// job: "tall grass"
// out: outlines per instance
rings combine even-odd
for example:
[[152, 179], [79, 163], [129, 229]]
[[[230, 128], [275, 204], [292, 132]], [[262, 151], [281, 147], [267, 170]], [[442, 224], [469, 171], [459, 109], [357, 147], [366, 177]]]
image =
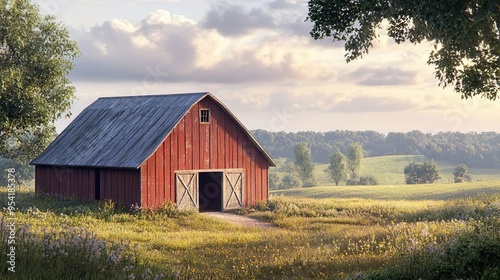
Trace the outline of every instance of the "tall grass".
[[[357, 225], [358, 231], [354, 233], [349, 230], [344, 231], [344, 238], [339, 237], [326, 247], [332, 253], [332, 260], [339, 255], [346, 256], [353, 254], [360, 260], [370, 257], [377, 257], [385, 260], [379, 269], [361, 266], [357, 273], [348, 274], [346, 278], [353, 279], [500, 279], [500, 211], [500, 195], [470, 197], [438, 202], [409, 202], [411, 203], [390, 202], [384, 207], [373, 201], [350, 199], [327, 200], [301, 199], [282, 197], [274, 197], [269, 203], [256, 205], [257, 210], [250, 215], [273, 221], [283, 227], [306, 230], [315, 230], [325, 232], [332, 230], [324, 223], [349, 224], [351, 229]], [[328, 236], [335, 236], [334, 231], [330, 231]], [[374, 224], [384, 226], [378, 229]]]
[[[274, 223], [278, 227], [269, 229], [251, 228], [233, 225], [202, 214], [180, 211], [170, 204], [158, 212], [135, 208], [122, 211], [110, 203], [86, 203], [76, 199], [37, 195], [30, 189], [20, 189], [16, 198], [20, 204], [16, 214], [18, 227], [16, 252], [18, 256], [15, 275], [6, 270], [5, 224], [2, 228], [0, 278], [29, 279], [273, 279], [423, 279], [446, 279], [442, 275], [453, 275], [452, 279], [468, 279], [472, 272], [487, 279], [498, 276], [498, 266], [493, 260], [499, 259], [498, 217], [500, 213], [500, 195], [491, 195], [435, 200], [391, 200], [356, 198], [330, 198], [272, 197], [268, 203], [261, 202], [239, 213]], [[0, 188], [0, 205], [6, 205], [6, 192]], [[455, 265], [460, 268], [455, 275], [450, 272]], [[441, 272], [437, 274], [427, 274], [428, 269]]]
[[431, 238], [427, 240], [403, 233], [400, 237], [411, 241], [407, 250], [389, 262], [385, 268], [364, 274], [362, 279], [461, 279], [500, 279], [500, 266], [498, 262], [500, 255], [500, 219], [496, 217], [488, 217], [470, 223], [468, 230], [451, 236], [441, 241]]
[[[38, 231], [31, 230], [28, 224], [22, 224], [16, 225], [15, 234], [15, 243], [9, 245], [8, 238], [11, 234], [3, 215], [0, 215], [0, 246], [2, 254], [0, 268], [3, 276], [12, 279], [133, 279], [137, 277], [141, 279], [158, 279], [163, 278], [164, 274], [156, 273], [154, 276], [152, 271], [140, 262], [135, 247], [131, 247], [129, 243], [123, 241], [115, 243], [100, 239], [93, 233], [82, 228], [73, 227], [63, 224], [59, 229], [47, 228], [42, 228]], [[3, 252], [14, 252], [15, 259], [11, 259]]]

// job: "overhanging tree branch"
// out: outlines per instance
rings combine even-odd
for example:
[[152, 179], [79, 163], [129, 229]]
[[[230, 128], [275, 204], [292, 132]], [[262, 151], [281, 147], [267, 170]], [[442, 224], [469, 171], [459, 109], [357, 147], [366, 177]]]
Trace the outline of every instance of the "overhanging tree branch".
[[441, 86], [453, 86], [454, 90], [466, 99], [478, 96], [491, 100], [496, 100], [500, 86], [500, 34], [499, 30], [500, 14], [500, 6], [496, 0], [445, 0], [437, 1], [431, 0], [411, 1], [389, 0], [310, 0], [307, 20], [315, 23], [310, 35], [315, 39], [322, 39], [329, 38], [335, 41], [345, 41], [347, 63], [367, 53], [372, 46], [372, 42], [376, 37], [383, 19], [388, 22], [387, 34], [395, 40], [397, 44], [407, 41], [416, 44], [425, 40], [434, 43], [434, 49], [430, 54], [428, 63], [435, 66], [435, 75]]

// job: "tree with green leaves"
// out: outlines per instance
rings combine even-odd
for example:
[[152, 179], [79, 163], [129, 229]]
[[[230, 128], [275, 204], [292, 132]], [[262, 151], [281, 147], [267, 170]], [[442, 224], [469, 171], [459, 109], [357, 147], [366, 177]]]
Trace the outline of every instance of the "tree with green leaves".
[[287, 189], [298, 188], [300, 187], [302, 182], [301, 181], [297, 174], [293, 173], [289, 173], [285, 175], [284, 175], [279, 186], [279, 189]]
[[347, 168], [349, 175], [349, 180], [356, 180], [360, 177], [361, 162], [363, 158], [363, 149], [361, 144], [359, 143], [353, 143], [350, 147], [347, 154]]
[[279, 188], [280, 183], [280, 179], [277, 173], [273, 172], [270, 172], [269, 175], [269, 189], [274, 190]]
[[295, 145], [295, 165], [299, 176], [302, 181], [304, 187], [314, 186], [314, 177], [313, 172], [314, 166], [312, 161], [311, 151], [306, 142], [301, 142]]
[[4, 186], [8, 186], [9, 182], [9, 173], [4, 170], [15, 169], [15, 184], [18, 185], [31, 180], [34, 178], [34, 174], [35, 172], [34, 167], [26, 164], [22, 164], [18, 162], [0, 157], [0, 187]]
[[331, 159], [331, 161], [328, 167], [325, 171], [331, 178], [335, 183], [337, 187], [339, 183], [339, 182], [346, 179], [347, 171], [346, 160], [344, 155], [337, 149], [335, 153], [333, 155]]
[[40, 153], [53, 139], [55, 135], [54, 121], [63, 116], [69, 116], [75, 89], [67, 78], [68, 73], [73, 67], [73, 60], [80, 54], [76, 43], [70, 39], [67, 29], [52, 16], [46, 16], [41, 14], [37, 6], [26, 0], [0, 0], [0, 156], [24, 164]]
[[454, 177], [454, 181], [455, 183], [470, 182], [472, 179], [470, 175], [468, 173], [468, 167], [464, 164], [460, 164], [454, 169], [453, 173]]
[[372, 175], [367, 175], [365, 176], [360, 176], [358, 183], [358, 185], [378, 185], [378, 180]]
[[405, 167], [404, 172], [405, 176], [406, 184], [423, 184], [432, 183], [440, 179], [439, 172], [437, 165], [433, 160], [431, 160], [424, 163], [416, 163], [414, 162]]
[[416, 44], [424, 41], [431, 42], [433, 46], [427, 63], [435, 66], [435, 76], [442, 86], [452, 85], [457, 92], [465, 99], [475, 96], [481, 96], [491, 100], [496, 100], [500, 85], [500, 26], [500, 10], [498, 0], [475, 1], [471, 0], [428, 0], [414, 1], [378, 0], [309, 0], [308, 18], [314, 25], [310, 34], [315, 39], [329, 38], [335, 41], [345, 41], [347, 63], [366, 54], [367, 54], [382, 27], [383, 23], [387, 23], [387, 34], [398, 44], [407, 41]]

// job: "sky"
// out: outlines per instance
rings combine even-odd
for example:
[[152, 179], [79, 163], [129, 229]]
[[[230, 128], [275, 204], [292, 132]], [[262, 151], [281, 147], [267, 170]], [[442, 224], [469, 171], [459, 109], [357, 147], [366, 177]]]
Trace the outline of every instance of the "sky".
[[87, 106], [100, 97], [195, 92], [210, 92], [225, 104], [248, 129], [263, 129], [271, 131], [288, 131], [372, 130], [384, 133], [418, 130], [428, 133], [443, 131], [479, 132], [488, 131], [499, 131], [500, 103], [481, 99], [464, 100], [450, 88], [442, 89], [434, 77], [434, 68], [426, 63], [433, 44], [427, 42], [417, 45], [406, 43], [398, 45], [382, 30], [369, 53], [361, 58], [346, 64], [343, 43], [326, 40], [315, 41], [309, 34], [313, 23], [307, 21], [307, 1], [299, 0], [238, 1], [164, 0], [35, 0], [43, 13], [53, 15], [69, 29], [72, 39], [76, 41], [82, 54], [76, 61], [69, 77], [76, 89], [76, 99], [72, 105], [72, 118], [57, 121], [56, 126], [59, 133]]

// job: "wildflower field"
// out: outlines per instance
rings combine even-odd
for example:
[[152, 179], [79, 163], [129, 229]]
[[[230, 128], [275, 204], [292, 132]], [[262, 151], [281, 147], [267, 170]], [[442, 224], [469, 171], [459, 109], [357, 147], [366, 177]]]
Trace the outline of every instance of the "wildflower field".
[[436, 191], [429, 195], [429, 186], [397, 186], [373, 186], [369, 188], [353, 186], [330, 187], [332, 192], [343, 193], [342, 197], [327, 194], [325, 187], [285, 191], [275, 195], [266, 203], [262, 202], [237, 213], [272, 222], [276, 228], [263, 229], [232, 225], [207, 215], [177, 210], [171, 203], [155, 213], [141, 208], [117, 209], [112, 202], [90, 203], [74, 199], [35, 194], [32, 188], [18, 188], [16, 196], [15, 223], [15, 272], [8, 270], [10, 246], [8, 242], [11, 232], [8, 209], [7, 189], [0, 187], [0, 204], [3, 208], [0, 218], [0, 279], [500, 279], [500, 181], [453, 184], [434, 184]]

